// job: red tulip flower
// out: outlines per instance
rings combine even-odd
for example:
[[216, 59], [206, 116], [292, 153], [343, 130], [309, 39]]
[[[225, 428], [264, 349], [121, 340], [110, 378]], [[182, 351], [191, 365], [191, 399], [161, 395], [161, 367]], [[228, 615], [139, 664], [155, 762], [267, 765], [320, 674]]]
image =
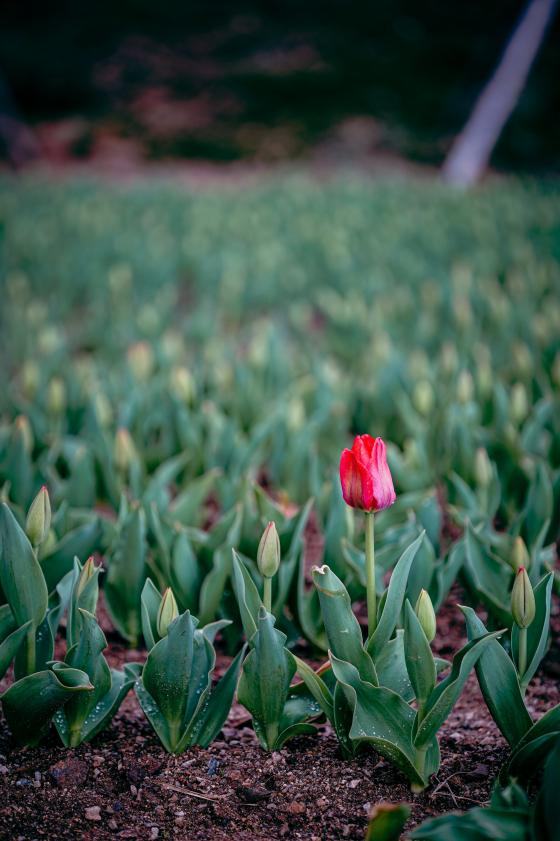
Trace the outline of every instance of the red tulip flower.
[[385, 442], [380, 438], [374, 438], [367, 434], [356, 436], [351, 449], [344, 449], [341, 455], [340, 464], [340, 475], [343, 497], [345, 501], [349, 506], [368, 512], [375, 512], [390, 507], [396, 499], [392, 478], [387, 461]]

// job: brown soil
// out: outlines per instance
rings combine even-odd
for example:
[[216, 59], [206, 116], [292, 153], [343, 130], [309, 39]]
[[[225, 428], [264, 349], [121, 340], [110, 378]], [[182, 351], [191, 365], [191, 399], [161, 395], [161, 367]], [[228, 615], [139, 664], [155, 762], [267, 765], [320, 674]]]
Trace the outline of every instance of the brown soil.
[[[22, 749], [14, 744], [4, 723], [0, 725], [0, 839], [57, 839], [188, 839], [192, 841], [248, 841], [280, 838], [319, 841], [338, 839], [363, 839], [370, 809], [381, 800], [412, 803], [411, 827], [430, 815], [486, 803], [496, 774], [507, 755], [507, 746], [487, 713], [475, 677], [471, 676], [463, 695], [441, 732], [442, 766], [427, 791], [413, 799], [405, 780], [386, 762], [370, 752], [348, 762], [340, 758], [335, 737], [327, 725], [320, 728], [319, 738], [298, 738], [278, 753], [266, 754], [258, 746], [244, 710], [236, 704], [219, 739], [207, 749], [193, 748], [177, 758], [166, 754], [139, 709], [133, 693], [128, 696], [112, 725], [91, 743], [70, 752], [58, 746], [54, 733], [40, 748]], [[560, 634], [560, 606], [555, 603], [554, 643], [529, 691], [529, 707], [536, 716], [560, 701], [558, 641]], [[450, 656], [463, 642], [463, 623], [455, 606], [459, 593], [455, 592], [438, 617], [439, 634], [435, 647], [442, 656]], [[107, 626], [110, 645], [108, 657], [112, 665], [143, 658], [143, 652], [126, 650]], [[229, 658], [219, 657], [220, 671], [227, 665]]]

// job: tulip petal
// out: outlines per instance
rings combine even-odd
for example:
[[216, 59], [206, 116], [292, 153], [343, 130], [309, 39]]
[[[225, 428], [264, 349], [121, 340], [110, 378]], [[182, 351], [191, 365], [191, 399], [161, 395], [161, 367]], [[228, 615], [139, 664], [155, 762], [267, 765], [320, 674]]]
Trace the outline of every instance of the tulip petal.
[[391, 473], [387, 461], [385, 442], [380, 438], [376, 438], [374, 446], [372, 464], [373, 470], [371, 471], [375, 501], [375, 510], [382, 510], [392, 505], [396, 499]]

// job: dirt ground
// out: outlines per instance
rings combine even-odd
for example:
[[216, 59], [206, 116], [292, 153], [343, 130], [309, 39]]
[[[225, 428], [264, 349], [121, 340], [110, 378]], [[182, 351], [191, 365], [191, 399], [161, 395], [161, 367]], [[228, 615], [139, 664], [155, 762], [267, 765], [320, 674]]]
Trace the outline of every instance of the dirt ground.
[[[16, 747], [4, 723], [0, 723], [0, 840], [5, 841], [81, 839], [188, 839], [192, 841], [247, 841], [282, 838], [321, 841], [340, 839], [363, 839], [370, 809], [381, 800], [412, 803], [411, 828], [429, 815], [486, 803], [495, 775], [507, 754], [507, 746], [486, 711], [473, 675], [463, 695], [441, 732], [442, 767], [426, 791], [413, 799], [405, 780], [386, 762], [370, 751], [349, 762], [339, 756], [336, 740], [329, 726], [320, 727], [319, 738], [296, 738], [280, 751], [268, 755], [259, 748], [244, 709], [236, 704], [219, 739], [207, 749], [193, 748], [177, 758], [166, 754], [138, 707], [134, 694], [130, 693], [112, 725], [92, 742], [71, 751], [58, 746], [54, 732], [40, 748], [30, 749]], [[560, 605], [555, 604], [553, 645], [529, 691], [530, 709], [536, 716], [560, 701], [559, 674]], [[443, 656], [450, 656], [463, 643], [463, 624], [455, 604], [461, 594], [454, 592], [437, 619], [439, 633], [434, 647]], [[126, 650], [104, 620], [110, 644], [108, 658], [112, 666], [143, 658], [144, 652]], [[219, 656], [220, 671], [227, 666], [228, 658]]]

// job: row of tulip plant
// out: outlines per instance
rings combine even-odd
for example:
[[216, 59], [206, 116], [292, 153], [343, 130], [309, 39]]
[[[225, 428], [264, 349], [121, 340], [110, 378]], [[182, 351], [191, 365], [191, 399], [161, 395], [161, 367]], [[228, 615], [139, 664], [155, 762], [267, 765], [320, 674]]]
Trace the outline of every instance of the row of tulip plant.
[[[52, 538], [52, 517], [49, 494], [43, 486], [30, 506], [23, 528], [5, 502], [0, 509], [0, 583], [6, 602], [0, 609], [0, 676], [14, 659], [14, 682], [1, 697], [5, 717], [16, 739], [36, 745], [53, 721], [64, 745], [73, 747], [93, 737], [108, 724], [132, 685], [144, 712], [167, 751], [179, 753], [195, 743], [206, 747], [220, 732], [235, 696], [251, 715], [259, 742], [265, 750], [276, 750], [296, 735], [314, 733], [319, 722], [329, 720], [347, 758], [369, 745], [406, 775], [414, 791], [423, 790], [441, 763], [437, 734], [459, 698], [471, 670], [475, 668], [486, 704], [513, 751], [502, 777], [529, 778], [553, 747], [560, 728], [560, 706], [533, 723], [522, 696], [548, 647], [553, 572], [544, 573], [534, 588], [524, 563], [530, 561], [521, 537], [515, 538], [509, 611], [495, 612], [505, 627], [488, 631], [472, 608], [463, 606], [468, 640], [450, 663], [433, 655], [431, 644], [436, 634], [436, 616], [428, 588], [417, 585], [426, 571], [421, 558], [431, 544], [424, 529], [401, 552], [385, 589], [377, 567], [374, 531], [375, 515], [398, 504], [383, 439], [362, 434], [339, 460], [342, 497], [347, 508], [362, 511], [365, 523], [364, 579], [367, 608], [367, 631], [365, 640], [345, 583], [327, 563], [310, 571], [328, 646], [328, 662], [316, 672], [290, 651], [288, 636], [277, 626], [300, 552], [308, 510], [282, 523], [288, 555], [282, 559], [281, 537], [274, 521], [270, 520], [256, 549], [256, 563], [235, 549], [241, 534], [239, 511], [213, 527], [221, 536], [212, 550], [220, 558], [230, 556], [231, 595], [246, 641], [219, 682], [213, 680], [216, 660], [215, 637], [232, 631], [232, 621], [222, 618], [199, 622], [188, 607], [190, 547], [186, 531], [179, 534], [180, 550], [161, 555], [181, 586], [160, 590], [158, 576], [146, 577], [144, 547], [145, 513], [149, 510], [156, 540], [166, 545], [156, 502], [146, 506], [122, 500], [105, 587], [105, 599], [118, 628], [135, 642], [142, 633], [148, 652], [145, 664], [127, 664], [122, 672], [110, 669], [103, 655], [106, 641], [96, 619], [100, 569], [90, 557], [82, 566], [77, 557], [52, 588], [48, 578], [51, 554], [42, 549]], [[447, 560], [457, 569], [456, 554], [472, 561], [480, 551], [478, 534], [470, 526]], [[62, 661], [54, 659], [57, 630], [66, 614], [66, 652]], [[218, 564], [215, 586], [220, 603], [228, 579]], [[303, 590], [300, 567], [298, 596], [311, 599]], [[184, 493], [181, 504], [188, 505], [190, 490]]]

